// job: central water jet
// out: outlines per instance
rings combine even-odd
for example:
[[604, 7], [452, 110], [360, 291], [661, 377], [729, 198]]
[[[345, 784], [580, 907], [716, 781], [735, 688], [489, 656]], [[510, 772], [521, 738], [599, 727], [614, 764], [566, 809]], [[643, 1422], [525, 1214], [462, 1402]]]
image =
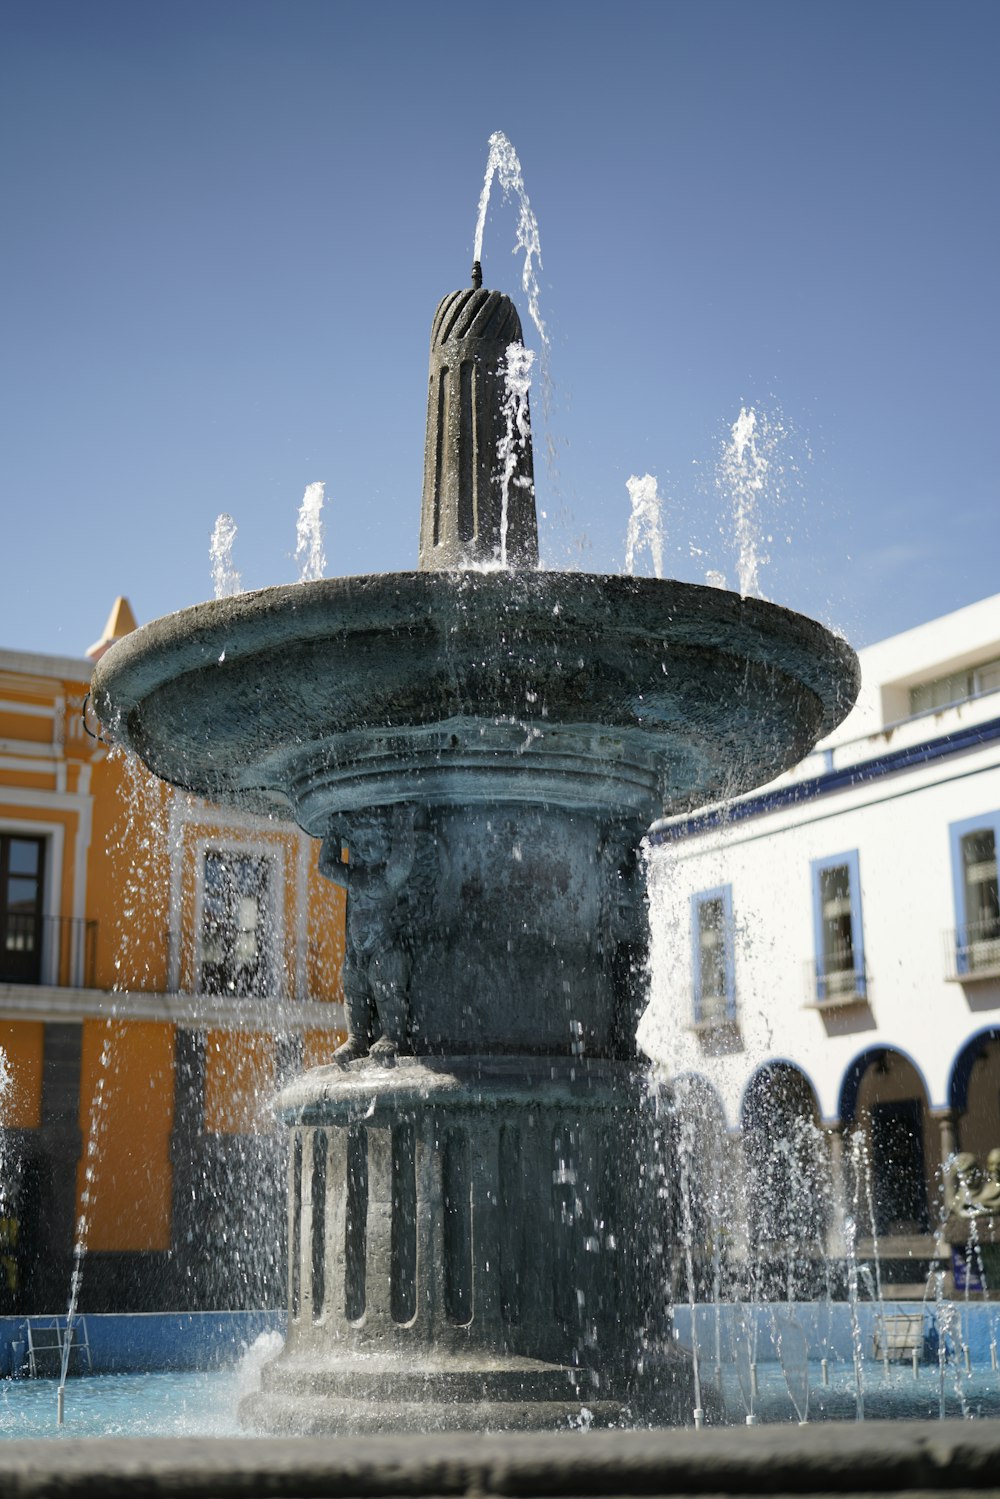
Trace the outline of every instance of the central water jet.
[[133, 747], [157, 775], [211, 799], [291, 818], [322, 843], [322, 870], [349, 891], [345, 985], [350, 1035], [335, 1064], [308, 1071], [281, 1094], [278, 1107], [290, 1131], [288, 1342], [244, 1407], [245, 1420], [272, 1431], [560, 1427], [568, 1423], [679, 1420], [692, 1407], [689, 1364], [672, 1350], [659, 1260], [669, 1236], [670, 1167], [634, 1038], [646, 994], [647, 918], [641, 840], [652, 819], [752, 788], [788, 768], [849, 711], [859, 683], [854, 653], [817, 624], [761, 601], [679, 582], [538, 572], [530, 438], [520, 443], [505, 504], [497, 448], [505, 429], [503, 363], [522, 331], [512, 302], [477, 285], [445, 297], [433, 319], [419, 572], [315, 582], [226, 598], [150, 624], [109, 650], [94, 674], [94, 701], [111, 736]]

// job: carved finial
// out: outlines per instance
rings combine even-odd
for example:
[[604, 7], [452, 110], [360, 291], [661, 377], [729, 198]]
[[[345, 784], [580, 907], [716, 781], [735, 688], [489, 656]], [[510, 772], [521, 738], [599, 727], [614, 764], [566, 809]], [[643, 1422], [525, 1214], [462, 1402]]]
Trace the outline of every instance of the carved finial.
[[473, 262], [472, 271], [472, 285], [474, 289], [481, 289], [483, 280], [481, 264], [478, 260]]
[[510, 443], [507, 425], [507, 354], [512, 343], [522, 344], [522, 326], [513, 301], [503, 293], [478, 286], [479, 264], [473, 266], [473, 286], [449, 293], [438, 306], [431, 329], [428, 409], [418, 566], [421, 571], [446, 570], [502, 562], [514, 568], [535, 568], [539, 560], [530, 435], [515, 445], [512, 473], [498, 464], [499, 443]]

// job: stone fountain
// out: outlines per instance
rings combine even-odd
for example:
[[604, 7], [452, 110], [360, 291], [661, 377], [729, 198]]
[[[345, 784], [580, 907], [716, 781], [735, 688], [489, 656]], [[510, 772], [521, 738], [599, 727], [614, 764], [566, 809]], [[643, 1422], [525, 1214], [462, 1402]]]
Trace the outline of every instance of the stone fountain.
[[669, 1228], [653, 1098], [636, 1051], [635, 1028], [645, 1002], [646, 906], [641, 840], [652, 819], [759, 786], [793, 764], [851, 708], [859, 681], [854, 653], [816, 623], [759, 600], [673, 581], [539, 572], [529, 441], [498, 478], [505, 350], [522, 337], [515, 305], [474, 276], [472, 287], [445, 296], [433, 320], [419, 571], [330, 580], [242, 594], [155, 621], [114, 646], [94, 673], [94, 702], [107, 730], [165, 780], [216, 801], [292, 819], [322, 843], [322, 870], [349, 892], [345, 988], [350, 1035], [333, 1064], [308, 1071], [280, 1094], [279, 1110], [290, 1131], [288, 1340], [243, 1417], [264, 1430], [301, 1432], [564, 1427], [569, 1422], [669, 1421], [692, 1407], [687, 1364], [671, 1350], [658, 1256]]

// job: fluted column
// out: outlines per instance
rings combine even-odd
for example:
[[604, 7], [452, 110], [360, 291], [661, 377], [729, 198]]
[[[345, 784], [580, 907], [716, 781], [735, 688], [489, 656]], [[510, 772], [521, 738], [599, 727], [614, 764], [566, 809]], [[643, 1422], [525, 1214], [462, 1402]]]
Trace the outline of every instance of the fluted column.
[[328, 1147], [327, 1190], [325, 1225], [325, 1303], [326, 1307], [325, 1320], [341, 1327], [346, 1323], [346, 1304], [345, 1253], [347, 1213], [347, 1130], [341, 1127], [331, 1129]]
[[367, 1131], [368, 1153], [368, 1198], [366, 1250], [365, 1327], [374, 1331], [387, 1329], [391, 1322], [392, 1224], [393, 1195], [392, 1190], [392, 1132], [390, 1127], [369, 1127]]
[[301, 1151], [299, 1233], [299, 1320], [306, 1325], [311, 1324], [313, 1317], [312, 1251], [313, 1237], [312, 1198], [313, 1188], [313, 1139], [316, 1131], [310, 1129], [301, 1131]]
[[498, 1193], [498, 1127], [495, 1115], [470, 1130], [470, 1146], [475, 1162], [472, 1180], [473, 1292], [473, 1319], [491, 1340], [500, 1338], [500, 1298], [499, 1294], [500, 1236]]

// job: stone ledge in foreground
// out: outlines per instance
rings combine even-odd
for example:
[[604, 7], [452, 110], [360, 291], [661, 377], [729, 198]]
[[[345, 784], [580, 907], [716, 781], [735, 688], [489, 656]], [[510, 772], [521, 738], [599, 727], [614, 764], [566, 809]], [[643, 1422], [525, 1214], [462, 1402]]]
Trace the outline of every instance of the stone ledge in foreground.
[[361, 1499], [466, 1496], [529, 1499], [556, 1496], [954, 1493], [996, 1490], [1000, 1481], [1000, 1422], [837, 1423], [822, 1425], [642, 1432], [578, 1432], [492, 1436], [464, 1434], [313, 1439], [67, 1439], [55, 1441], [6, 1441], [0, 1444], [0, 1494], [6, 1499], [135, 1499], [139, 1495], [210, 1499]]

